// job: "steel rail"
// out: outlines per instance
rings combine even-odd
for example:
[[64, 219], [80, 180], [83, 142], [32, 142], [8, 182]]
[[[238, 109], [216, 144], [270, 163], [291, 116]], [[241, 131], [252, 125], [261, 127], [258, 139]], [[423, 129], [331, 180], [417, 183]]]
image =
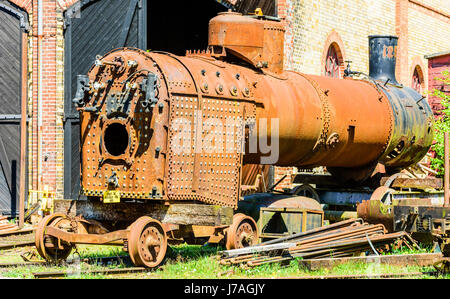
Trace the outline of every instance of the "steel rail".
[[[104, 257], [84, 258], [80, 258], [81, 262], [89, 264], [98, 264], [96, 265], [106, 264], [110, 262], [114, 262], [121, 263], [125, 262], [127, 257], [129, 256], [124, 256], [122, 257]], [[6, 263], [0, 263], [0, 268], [26, 267], [31, 266], [41, 266], [39, 265], [48, 266], [55, 265], [57, 264], [53, 264], [46, 261], [31, 261], [29, 262]], [[67, 261], [67, 264], [71, 265], [77, 262], [72, 259], [71, 261]]]
[[[320, 234], [315, 236], [310, 236], [300, 241], [296, 242], [297, 246], [291, 248], [300, 247], [305, 248], [314, 247], [320, 244], [330, 243], [331, 241], [342, 240], [357, 239], [361, 239], [365, 237], [365, 233], [369, 233], [371, 235], [382, 235], [384, 232], [384, 227], [381, 225], [370, 226], [360, 225], [356, 225], [358, 226], [349, 227], [345, 229], [337, 229], [333, 231], [326, 232], [324, 235]], [[252, 249], [256, 251], [252, 254], [246, 254], [240, 257], [236, 257], [239, 253], [234, 250], [228, 251], [228, 257], [224, 257], [221, 262], [227, 265], [228, 261], [233, 262], [244, 259], [247, 257], [254, 257], [261, 252], [256, 249], [264, 247], [260, 245], [256, 246], [247, 248], [247, 250]], [[264, 245], [268, 247], [276, 245], [275, 243], [270, 245]], [[232, 254], [236, 258], [230, 258]], [[355, 221], [350, 221], [348, 222], [352, 223]], [[285, 244], [284, 242], [279, 244]], [[294, 241], [292, 238], [291, 242]], [[225, 252], [222, 252], [223, 255]]]
[[43, 265], [49, 265], [47, 262], [43, 261], [41, 262], [27, 262], [9, 263], [0, 263], [0, 268], [5, 268], [22, 267], [34, 266]]
[[[363, 240], [365, 236], [357, 235], [356, 236], [352, 236], [347, 238], [334, 239], [329, 241], [325, 241], [319, 242], [312, 244], [300, 244], [295, 247], [290, 248], [292, 251], [298, 249], [303, 249], [314, 248], [318, 246], [322, 246], [325, 245], [329, 246], [333, 246], [336, 244], [340, 244], [343, 242], [357, 241], [361, 241]], [[380, 236], [380, 234], [375, 232], [373, 233], [369, 233], [370, 238], [371, 237], [375, 237]]]
[[308, 276], [285, 277], [283, 278], [308, 279], [382, 279], [397, 278], [401, 278], [421, 276], [427, 275], [432, 276], [438, 276], [440, 272], [436, 271], [430, 271], [426, 272], [413, 272], [405, 273], [407, 272], [397, 273], [392, 273], [370, 274], [362, 274], [342, 275]]
[[33, 241], [27, 241], [23, 242], [20, 242], [8, 244], [0, 244], [0, 250], [4, 250], [11, 249], [19, 247], [31, 246], [35, 245], [35, 242]]
[[[96, 275], [100, 274], [109, 275], [116, 275], [134, 273], [148, 272], [152, 270], [148, 268], [138, 267], [132, 267], [128, 268], [105, 269], [97, 270], [92, 270], [82, 271], [83, 274], [89, 274]], [[55, 271], [51, 272], [38, 272], [32, 273], [33, 277], [38, 279], [51, 278], [65, 277], [76, 276], [77, 274], [72, 271]]]
[[259, 246], [280, 243], [287, 241], [291, 241], [296, 239], [313, 235], [327, 232], [331, 232], [332, 233], [334, 228], [348, 227], [355, 224], [356, 223], [360, 223], [358, 224], [362, 225], [362, 219], [358, 218], [359, 219], [352, 219], [336, 223], [326, 226], [321, 227], [304, 232], [269, 241], [264, 242], [260, 244], [257, 245]]
[[[369, 250], [370, 246], [367, 241], [366, 237], [360, 239], [346, 240], [342, 240], [339, 242], [335, 242], [319, 244], [305, 248], [301, 246], [296, 248], [292, 248], [287, 252], [285, 252], [276, 256], [258, 255], [247, 255], [240, 257], [231, 258], [222, 260], [221, 263], [227, 265], [245, 263], [249, 266], [257, 266], [262, 264], [286, 261], [291, 260], [297, 257], [307, 258], [316, 257], [332, 257], [350, 255], [355, 252]], [[391, 243], [393, 238], [402, 238], [397, 234], [386, 237], [377, 236], [377, 238], [370, 240], [378, 247]]]
[[258, 266], [264, 264], [291, 260], [298, 257], [307, 258], [328, 257], [335, 257], [345, 255], [351, 255], [356, 251], [365, 250], [368, 246], [364, 247], [362, 246], [360, 247], [352, 247], [339, 249], [333, 249], [333, 248], [318, 250], [310, 252], [291, 252], [288, 254], [283, 255], [274, 257], [263, 257], [257, 258], [247, 261], [247, 265], [252, 266]]
[[383, 230], [377, 227], [372, 227], [370, 228], [366, 228], [358, 230], [353, 230], [346, 232], [336, 234], [325, 237], [316, 238], [297, 242], [297, 246], [309, 244], [309, 245], [318, 243], [329, 242], [335, 240], [347, 239], [354, 238], [360, 236], [365, 236], [363, 232], [372, 233], [383, 233]]
[[35, 228], [26, 228], [21, 230], [7, 231], [0, 231], [0, 237], [5, 237], [13, 235], [28, 234], [30, 234], [34, 232], [35, 230]]
[[[335, 241], [333, 241], [328, 243], [318, 244], [320, 245], [316, 247], [318, 248], [328, 248], [346, 246], [355, 246], [364, 244], [368, 244], [367, 238], [363, 237], [365, 238], [355, 239]], [[376, 236], [371, 237], [370, 241], [376, 244], [381, 243], [387, 241], [392, 241], [398, 239], [402, 237], [402, 235], [392, 234], [388, 235]], [[294, 252], [298, 250], [306, 250], [311, 251], [314, 247], [309, 248], [305, 246], [305, 247], [300, 246], [296, 248], [291, 248], [290, 252]]]

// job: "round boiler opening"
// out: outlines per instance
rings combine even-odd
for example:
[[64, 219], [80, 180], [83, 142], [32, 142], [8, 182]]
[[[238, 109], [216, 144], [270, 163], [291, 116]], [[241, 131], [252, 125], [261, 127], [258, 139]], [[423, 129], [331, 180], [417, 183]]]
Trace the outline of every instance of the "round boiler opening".
[[114, 123], [110, 125], [105, 129], [104, 138], [104, 144], [106, 149], [111, 155], [115, 156], [119, 156], [125, 153], [128, 146], [129, 138], [128, 132], [125, 125], [118, 123]]

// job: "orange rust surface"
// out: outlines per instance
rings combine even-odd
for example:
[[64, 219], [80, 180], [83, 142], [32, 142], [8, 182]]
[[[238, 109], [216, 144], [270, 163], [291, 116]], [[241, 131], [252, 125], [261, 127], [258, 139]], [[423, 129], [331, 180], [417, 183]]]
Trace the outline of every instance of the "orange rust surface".
[[[177, 57], [169, 54], [149, 53], [131, 49], [112, 51], [102, 59], [111, 62], [121, 56], [126, 66], [129, 60], [138, 62], [138, 69], [151, 71], [159, 76], [158, 101], [152, 111], [146, 111], [141, 104], [144, 93], [139, 87], [145, 76], [136, 76], [124, 83], [136, 70], [131, 70], [127, 67], [120, 73], [115, 73], [112, 66], [104, 67], [101, 71], [97, 65], [90, 70], [90, 81], [104, 84], [104, 91], [93, 91], [88, 106], [97, 106], [100, 111], [96, 116], [89, 112], [82, 112], [82, 178], [83, 188], [88, 195], [99, 196], [108, 188], [108, 180], [115, 172], [119, 183], [117, 188], [125, 198], [145, 198], [183, 200], [196, 199], [210, 203], [224, 205], [233, 205], [239, 196], [241, 160], [247, 163], [257, 162], [262, 153], [242, 155], [237, 149], [233, 152], [217, 152], [213, 149], [204, 149], [205, 152], [187, 152], [175, 153], [171, 143], [177, 132], [173, 130], [173, 122], [177, 120], [190, 121], [192, 141], [199, 122], [203, 123], [210, 118], [216, 118], [224, 124], [229, 116], [249, 122], [275, 118], [279, 120], [279, 157], [277, 165], [305, 167], [318, 165], [356, 167], [371, 162], [381, 155], [389, 139], [390, 111], [387, 103], [370, 84], [353, 80], [339, 80], [288, 72], [283, 73], [281, 78], [265, 75], [243, 67], [201, 57]], [[118, 156], [109, 153], [104, 138], [106, 130], [113, 124], [121, 124], [129, 134], [129, 143], [124, 152]], [[125, 91], [127, 83], [137, 85], [126, 117], [108, 116], [107, 102], [128, 96]], [[223, 131], [222, 140], [227, 141], [228, 135]], [[207, 133], [203, 132], [200, 138], [204, 138]], [[190, 144], [188, 150], [196, 144]], [[160, 147], [160, 154], [155, 153]]]
[[233, 54], [259, 68], [263, 68], [276, 73], [283, 72], [284, 42], [284, 25], [280, 22], [269, 22], [255, 18], [244, 16], [239, 13], [233, 13], [228, 12], [221, 13], [210, 21], [209, 26], [209, 47], [216, 56], [225, 56], [227, 51]]

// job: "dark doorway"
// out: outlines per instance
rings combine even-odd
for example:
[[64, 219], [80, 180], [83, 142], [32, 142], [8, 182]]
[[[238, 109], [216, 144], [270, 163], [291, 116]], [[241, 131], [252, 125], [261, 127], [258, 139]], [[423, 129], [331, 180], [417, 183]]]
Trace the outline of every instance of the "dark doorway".
[[208, 28], [209, 20], [216, 16], [220, 12], [229, 10], [225, 6], [213, 0], [205, 1], [176, 1], [176, 3], [169, 1], [147, 1], [147, 48], [151, 50], [166, 51], [178, 55], [185, 55], [186, 50], [203, 50], [207, 48], [208, 42]]
[[271, 16], [276, 17], [278, 16], [278, 7], [277, 0], [240, 0], [242, 1], [237, 1], [235, 6], [234, 9], [238, 12], [242, 13], [243, 14], [249, 14], [254, 13], [257, 8], [261, 9], [263, 14], [267, 16]]

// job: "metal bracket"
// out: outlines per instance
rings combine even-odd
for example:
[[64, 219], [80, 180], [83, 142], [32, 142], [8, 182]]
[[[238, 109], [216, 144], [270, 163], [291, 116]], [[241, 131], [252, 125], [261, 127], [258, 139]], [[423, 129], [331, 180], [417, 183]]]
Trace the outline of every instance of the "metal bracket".
[[[0, 114], [0, 123], [20, 123], [22, 116], [19, 114]], [[31, 118], [27, 116], [26, 121], [27, 122], [29, 122]]]
[[145, 93], [145, 98], [141, 105], [145, 108], [146, 108], [150, 105], [152, 109], [158, 101], [156, 97], [157, 90], [158, 84], [158, 78], [156, 74], [150, 72], [147, 76], [142, 82], [142, 86], [141, 87], [142, 89]]
[[85, 75], [77, 75], [77, 90], [75, 96], [72, 101], [77, 107], [83, 107], [85, 104], [83, 100], [84, 100], [86, 93], [90, 89], [89, 84], [89, 77]]
[[72, 120], [79, 121], [79, 114], [64, 114], [63, 117], [63, 123], [65, 124], [67, 120]]

